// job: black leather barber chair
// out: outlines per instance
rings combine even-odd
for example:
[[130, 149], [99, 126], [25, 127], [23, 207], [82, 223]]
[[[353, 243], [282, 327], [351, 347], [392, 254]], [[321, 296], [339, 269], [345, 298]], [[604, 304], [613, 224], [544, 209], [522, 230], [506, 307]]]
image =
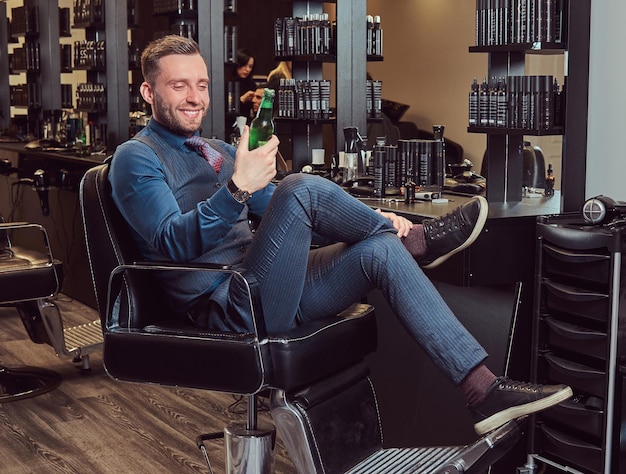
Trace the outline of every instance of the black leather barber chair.
[[[50, 250], [47, 232], [41, 225], [21, 222], [4, 222], [0, 215], [0, 306], [16, 308], [31, 340], [36, 343], [48, 343], [53, 347], [58, 355], [82, 361], [83, 368], [89, 368], [89, 354], [102, 348], [102, 334], [99, 320], [92, 323], [65, 328], [58, 309], [51, 299], [59, 291], [62, 279], [62, 263], [54, 259]], [[0, 402], [14, 401], [38, 395], [56, 388], [61, 382], [61, 375], [43, 368], [29, 367], [14, 368], [0, 367]], [[33, 239], [38, 239], [38, 245], [27, 246], [21, 245], [13, 245], [13, 241]]]
[[[472, 467], [486, 466], [503, 454], [519, 435], [518, 423], [511, 422], [470, 446], [447, 448], [383, 449], [383, 439], [375, 393], [363, 358], [376, 349], [376, 330], [373, 307], [358, 303], [336, 317], [303, 325], [283, 334], [267, 335], [263, 314], [256, 281], [249, 273], [222, 266], [202, 266], [136, 262], [140, 258], [129, 230], [111, 199], [107, 163], [87, 171], [81, 183], [80, 198], [88, 252], [104, 333], [104, 365], [110, 376], [123, 381], [181, 386], [248, 395], [248, 414], [246, 424], [227, 427], [222, 434], [199, 435], [198, 444], [210, 466], [203, 441], [224, 436], [228, 473], [264, 473], [272, 471], [271, 443], [274, 437], [273, 427], [265, 428], [257, 424], [257, 395], [262, 392], [270, 394], [272, 419], [298, 472], [315, 473], [470, 472]], [[246, 281], [256, 330], [249, 334], [219, 333], [203, 330], [175, 317], [156, 288], [154, 272], [181, 271], [227, 272]]]

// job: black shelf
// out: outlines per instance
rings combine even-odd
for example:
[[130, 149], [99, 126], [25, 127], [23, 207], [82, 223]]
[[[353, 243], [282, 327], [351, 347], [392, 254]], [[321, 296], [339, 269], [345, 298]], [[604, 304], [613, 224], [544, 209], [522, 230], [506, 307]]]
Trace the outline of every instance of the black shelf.
[[547, 136], [562, 135], [564, 131], [563, 127], [556, 127], [544, 130], [542, 129], [516, 129], [492, 127], [468, 127], [467, 129], [468, 133], [476, 133], [500, 135], [518, 135], [541, 136]]
[[73, 29], [90, 29], [101, 30], [105, 29], [105, 23], [87, 22], [75, 22], [72, 26]]
[[337, 60], [337, 54], [322, 54], [320, 55], [285, 55], [275, 56], [275, 61], [298, 61], [316, 63], [335, 63]]
[[165, 17], [174, 20], [174, 21], [179, 20], [197, 20], [198, 16], [198, 12], [195, 10], [180, 10], [182, 11], [158, 12], [154, 12], [153, 15], [155, 17]]
[[[335, 63], [337, 60], [337, 54], [327, 54], [325, 55], [283, 55], [275, 56], [275, 61], [301, 61], [315, 63], [313, 62], [326, 63]], [[367, 55], [367, 62], [380, 62], [384, 61], [384, 57], [380, 55]]]
[[324, 119], [316, 119], [298, 118], [278, 117], [273, 118], [276, 122], [289, 123], [296, 123], [316, 125], [330, 124], [334, 124], [338, 121], [336, 117], [331, 117]]
[[99, 72], [104, 72], [106, 71], [106, 67], [102, 66], [78, 66], [74, 65], [72, 70], [78, 71]]
[[25, 73], [29, 73], [36, 74], [40, 73], [40, 70], [38, 69], [30, 69], [16, 68], [18, 69], [13, 69], [11, 70], [11, 74], [17, 75], [18, 74]]
[[567, 44], [563, 43], [545, 42], [535, 42], [533, 43], [520, 43], [499, 45], [483, 46], [473, 46], [469, 47], [469, 52], [473, 53], [475, 52], [484, 53], [507, 52], [512, 52], [543, 53], [550, 54], [563, 53], [567, 48]]

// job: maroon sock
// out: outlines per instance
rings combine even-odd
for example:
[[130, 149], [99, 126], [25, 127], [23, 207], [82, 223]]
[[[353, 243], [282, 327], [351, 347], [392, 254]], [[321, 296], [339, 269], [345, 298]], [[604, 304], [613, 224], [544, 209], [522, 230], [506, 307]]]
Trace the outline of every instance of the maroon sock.
[[484, 364], [480, 364], [469, 372], [469, 374], [463, 379], [459, 385], [466, 399], [469, 406], [474, 405], [483, 401], [485, 397], [487, 390], [496, 379], [497, 378]]
[[422, 224], [415, 224], [412, 228], [407, 236], [401, 239], [404, 245], [414, 258], [418, 258], [424, 255], [426, 251], [427, 246]]

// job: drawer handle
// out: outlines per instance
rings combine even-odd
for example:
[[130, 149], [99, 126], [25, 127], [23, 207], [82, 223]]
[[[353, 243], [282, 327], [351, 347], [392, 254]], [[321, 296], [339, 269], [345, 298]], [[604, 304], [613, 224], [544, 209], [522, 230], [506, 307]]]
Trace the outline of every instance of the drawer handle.
[[572, 301], [590, 301], [606, 299], [609, 298], [607, 294], [591, 292], [550, 281], [545, 279], [544, 283], [549, 291], [562, 298]]
[[591, 453], [596, 452], [600, 453], [602, 448], [591, 444], [568, 435], [561, 433], [546, 426], [542, 424], [541, 429], [544, 433], [557, 442], [564, 446], [582, 450], [590, 451]]
[[571, 252], [559, 247], [555, 247], [549, 244], [544, 243], [543, 247], [548, 254], [562, 261], [574, 263], [586, 263], [600, 261], [606, 261], [610, 260], [610, 256], [606, 255]]
[[554, 318], [547, 318], [546, 321], [547, 325], [556, 333], [560, 334], [568, 339], [572, 339], [588, 341], [607, 339], [607, 334], [602, 332], [590, 330], [581, 326], [577, 326], [553, 319]]
[[546, 354], [545, 357], [548, 363], [555, 368], [561, 370], [561, 371], [574, 372], [580, 377], [584, 375], [594, 377], [605, 376], [604, 372], [599, 371], [590, 367], [574, 362], [563, 359], [559, 357], [554, 356], [550, 354]]

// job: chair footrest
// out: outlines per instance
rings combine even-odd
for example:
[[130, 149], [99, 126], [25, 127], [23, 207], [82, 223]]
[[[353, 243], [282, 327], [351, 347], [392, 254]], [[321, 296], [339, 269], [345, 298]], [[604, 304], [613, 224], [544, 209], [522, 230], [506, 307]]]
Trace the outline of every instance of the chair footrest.
[[510, 421], [501, 427], [483, 436], [468, 446], [404, 448], [392, 448], [382, 449], [374, 453], [350, 470], [345, 474], [399, 474], [409, 472], [419, 474], [465, 474], [482, 472], [505, 454], [520, 437], [521, 433], [520, 425], [527, 423], [526, 417], [521, 419]]
[[103, 336], [100, 319], [98, 319], [91, 322], [71, 327], [64, 328], [64, 335], [66, 347], [69, 353], [80, 349], [83, 354], [87, 353], [85, 349], [89, 348], [89, 352], [95, 352], [100, 350], [103, 342]]
[[[453, 447], [433, 447], [411, 448], [389, 448], [380, 450], [350, 470], [345, 474], [399, 474], [408, 472], [425, 474], [428, 473], [437, 473], [441, 467], [447, 464], [456, 457], [463, 451], [464, 447], [460, 446]], [[465, 471], [448, 471], [451, 473]]]

